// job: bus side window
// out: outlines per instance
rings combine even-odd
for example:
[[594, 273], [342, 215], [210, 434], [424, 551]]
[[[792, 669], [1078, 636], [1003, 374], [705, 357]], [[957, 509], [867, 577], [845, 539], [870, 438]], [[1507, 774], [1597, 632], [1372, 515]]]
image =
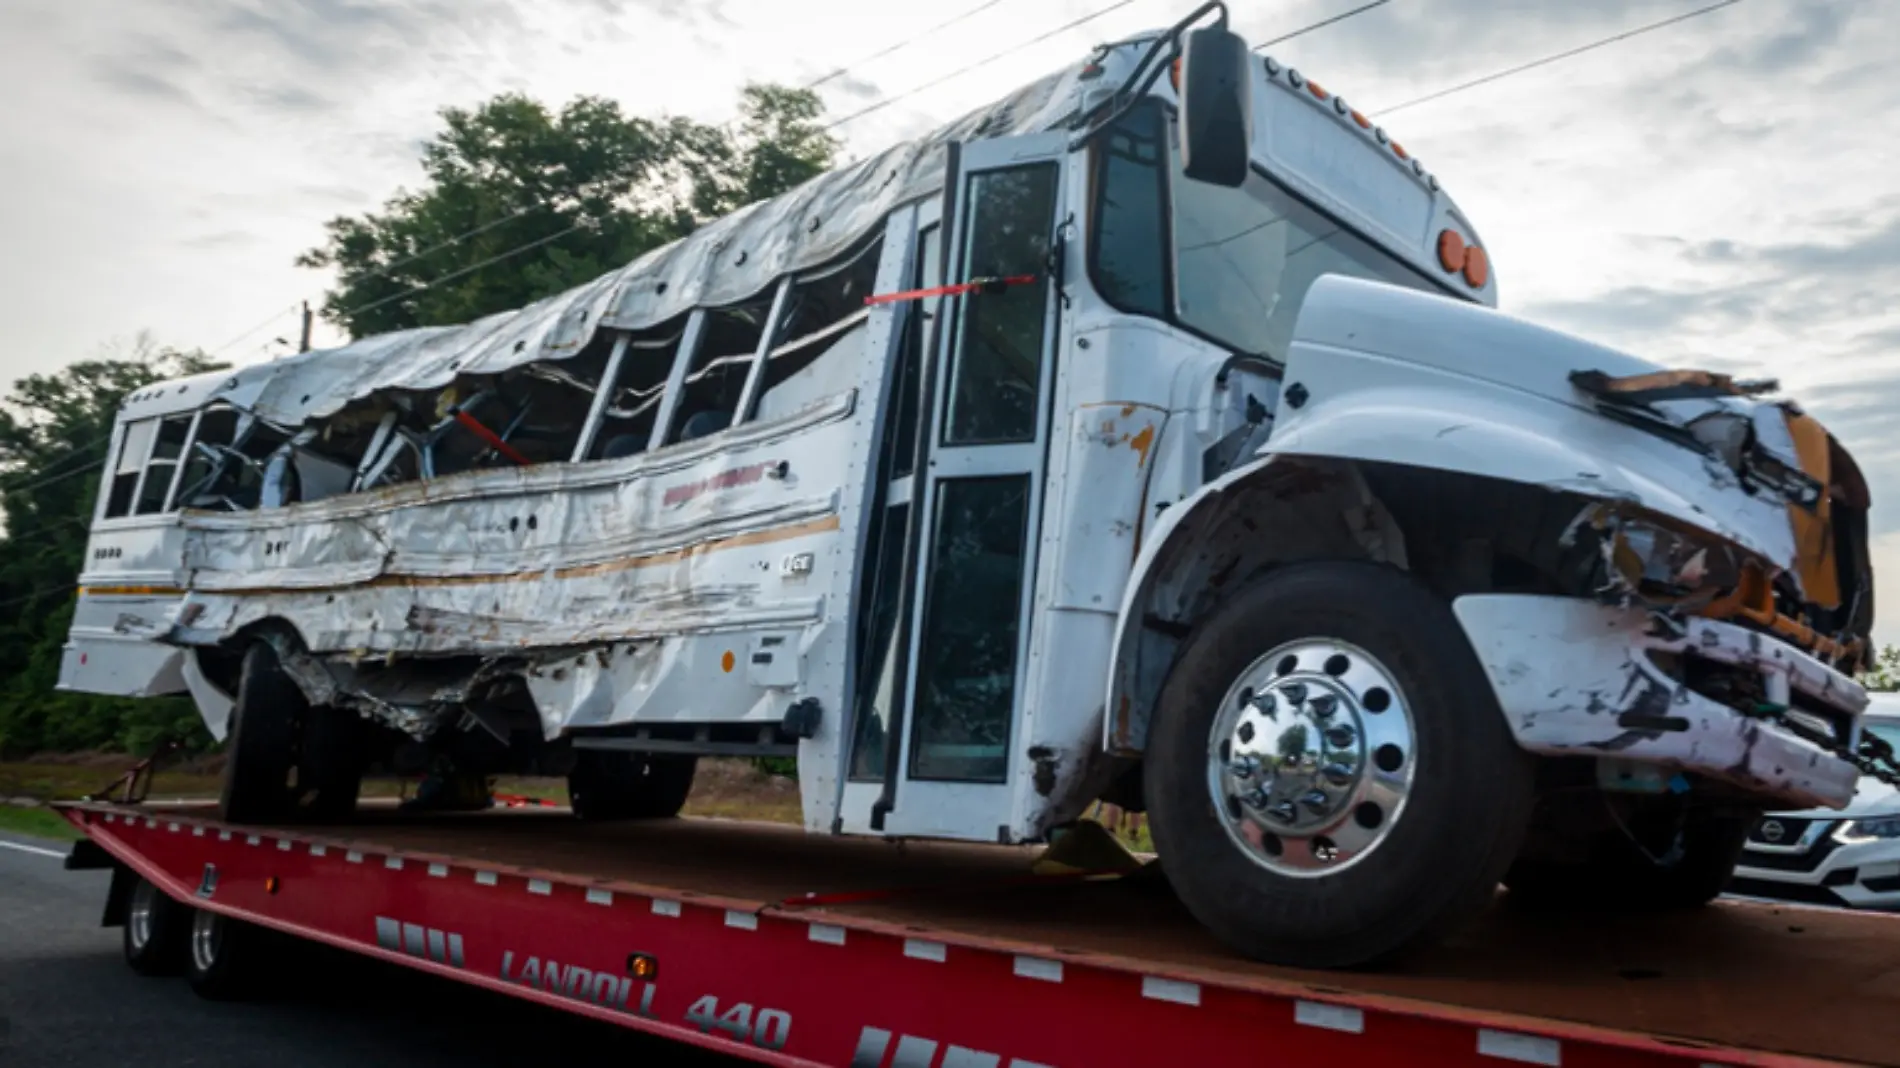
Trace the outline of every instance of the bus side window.
[[769, 298], [726, 308], [708, 310], [699, 343], [691, 358], [669, 431], [662, 445], [698, 439], [728, 428], [733, 422], [772, 305]]
[[784, 319], [778, 330], [779, 341], [768, 355], [755, 414], [760, 419], [778, 418], [824, 397], [848, 390], [860, 364], [868, 309], [863, 302], [874, 288], [883, 248], [881, 236], [848, 261], [816, 276], [793, 282]]
[[594, 437], [588, 459], [611, 459], [645, 452], [648, 447], [685, 325], [685, 318], [631, 336], [615, 381], [607, 386], [613, 391], [609, 402], [603, 412], [601, 425]]
[[140, 475], [152, 446], [158, 420], [147, 419], [125, 425], [117, 461], [111, 471], [106, 506], [103, 518], [110, 519], [123, 517], [131, 514]]
[[157, 514], [166, 511], [175, 474], [189, 435], [192, 419], [190, 415], [166, 417], [159, 421], [144, 479], [139, 489], [134, 512], [139, 515]]

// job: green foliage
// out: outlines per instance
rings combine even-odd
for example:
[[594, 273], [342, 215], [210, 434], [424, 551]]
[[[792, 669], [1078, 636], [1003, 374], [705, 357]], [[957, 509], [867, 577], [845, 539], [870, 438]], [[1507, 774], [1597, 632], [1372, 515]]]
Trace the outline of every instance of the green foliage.
[[0, 753], [106, 748], [145, 752], [163, 736], [184, 737], [200, 747], [209, 742], [189, 701], [117, 699], [55, 691], [61, 653], [73, 609], [73, 597], [113, 420], [126, 394], [159, 380], [217, 369], [202, 353], [160, 348], [142, 335], [127, 353], [75, 363], [55, 374], [30, 376], [15, 383], [11, 394], [0, 404], [0, 497], [5, 509], [4, 538], [0, 540]]
[[754, 767], [763, 774], [778, 777], [796, 779], [798, 774], [796, 759], [787, 757], [758, 757], [753, 759]]
[[1900, 691], [1900, 646], [1886, 645], [1880, 649], [1874, 666], [1860, 679], [1864, 686], [1871, 691], [1888, 692]]
[[[744, 89], [736, 134], [680, 118], [651, 119], [627, 115], [612, 100], [581, 96], [556, 111], [517, 93], [500, 95], [473, 109], [447, 108], [440, 112], [445, 126], [423, 149], [424, 189], [396, 194], [379, 212], [330, 220], [326, 244], [298, 257], [299, 266], [336, 269], [340, 284], [326, 296], [323, 315], [356, 337], [419, 326], [461, 323], [513, 308], [592, 280], [743, 205], [787, 191], [831, 166], [839, 145], [821, 127], [822, 102], [812, 91], [753, 84]], [[534, 242], [546, 242], [519, 256], [506, 254]]]

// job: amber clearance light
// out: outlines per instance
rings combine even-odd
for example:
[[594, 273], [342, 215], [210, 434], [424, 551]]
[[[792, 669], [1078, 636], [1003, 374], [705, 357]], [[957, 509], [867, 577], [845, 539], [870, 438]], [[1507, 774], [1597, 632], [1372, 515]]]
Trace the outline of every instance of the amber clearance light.
[[1437, 249], [1440, 265], [1449, 273], [1461, 273], [1469, 286], [1482, 289], [1488, 280], [1488, 257], [1482, 248], [1476, 245], [1468, 245], [1462, 235], [1451, 229], [1444, 229], [1439, 235]]

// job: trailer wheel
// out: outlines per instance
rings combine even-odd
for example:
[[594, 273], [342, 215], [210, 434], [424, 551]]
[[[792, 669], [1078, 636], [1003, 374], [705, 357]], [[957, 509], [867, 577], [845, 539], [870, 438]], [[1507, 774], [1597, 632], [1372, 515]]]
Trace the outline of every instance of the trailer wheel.
[[290, 815], [294, 799], [289, 783], [298, 761], [301, 719], [308, 705], [301, 691], [280, 667], [276, 651], [264, 642], [253, 643], [244, 654], [237, 697], [234, 706], [221, 799], [221, 817], [233, 823], [261, 823], [279, 821]]
[[1145, 764], [1145, 790], [1152, 833], [1167, 876], [1191, 914], [1218, 936], [1255, 960], [1305, 967], [1355, 967], [1388, 960], [1447, 936], [1487, 905], [1522, 839], [1530, 810], [1534, 761], [1514, 743], [1483, 671], [1448, 605], [1414, 577], [1390, 567], [1354, 562], [1316, 562], [1275, 570], [1216, 609], [1189, 635], [1160, 693]]
[[696, 769], [697, 756], [641, 753], [615, 750], [583, 749], [576, 752], [576, 762], [568, 777], [570, 804], [577, 818], [592, 821], [671, 818], [678, 815], [690, 792]]
[[1687, 820], [1675, 848], [1648, 854], [1621, 830], [1604, 833], [1593, 844], [1588, 862], [1564, 863], [1535, 858], [1519, 858], [1502, 879], [1513, 904], [1532, 908], [1614, 911], [1663, 911], [1700, 908], [1722, 894], [1741, 858], [1747, 834], [1757, 817], [1703, 815]]
[[339, 820], [348, 816], [355, 810], [365, 766], [369, 724], [352, 710], [332, 707], [311, 707], [304, 712], [297, 774], [298, 814], [320, 820]]
[[265, 933], [260, 928], [204, 910], [193, 910], [189, 930], [189, 951], [186, 962], [186, 977], [194, 992], [208, 1000], [231, 1001], [256, 997], [260, 990], [259, 980], [265, 975], [261, 963], [266, 953], [259, 947]]
[[147, 976], [166, 976], [178, 974], [185, 966], [192, 910], [178, 903], [160, 891], [149, 880], [138, 878], [129, 900], [123, 928], [123, 950], [126, 961], [136, 973]]

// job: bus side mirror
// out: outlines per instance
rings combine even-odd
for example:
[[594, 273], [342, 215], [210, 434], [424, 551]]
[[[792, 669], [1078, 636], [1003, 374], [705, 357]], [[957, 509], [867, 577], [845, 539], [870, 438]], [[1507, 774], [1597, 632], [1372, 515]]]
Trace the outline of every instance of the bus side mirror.
[[1179, 124], [1183, 173], [1190, 179], [1231, 188], [1243, 185], [1250, 171], [1250, 141], [1252, 130], [1251, 54], [1243, 38], [1224, 29], [1209, 28], [1190, 31], [1184, 37], [1179, 88]]

